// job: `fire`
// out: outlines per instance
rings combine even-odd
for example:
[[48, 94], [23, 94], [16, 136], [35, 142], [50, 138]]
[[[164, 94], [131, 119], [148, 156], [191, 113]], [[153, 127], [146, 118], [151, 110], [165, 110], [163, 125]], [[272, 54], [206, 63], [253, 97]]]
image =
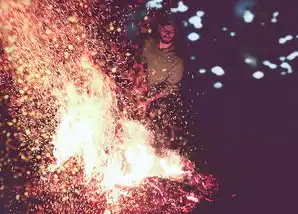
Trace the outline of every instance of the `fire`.
[[[61, 2], [53, 0], [0, 0], [0, 37], [3, 43], [8, 63], [12, 66], [13, 89], [10, 93], [10, 112], [20, 133], [16, 135], [21, 143], [19, 151], [21, 159], [34, 164], [35, 168], [29, 174], [37, 178], [32, 180], [33, 187], [26, 197], [36, 197], [43, 202], [42, 206], [33, 204], [37, 213], [44, 213], [39, 209], [47, 209], [47, 213], [97, 213], [102, 211], [116, 213], [180, 213], [192, 210], [199, 201], [211, 198], [214, 180], [211, 176], [205, 176], [196, 172], [194, 164], [174, 151], [164, 151], [162, 155], [157, 155], [153, 146], [155, 138], [153, 131], [139, 121], [133, 120], [117, 108], [116, 84], [102, 70], [101, 66], [91, 60], [95, 50], [91, 47], [94, 41], [88, 37], [80, 12], [88, 10], [90, 0], [70, 0]], [[107, 41], [96, 42], [99, 54], [103, 52], [104, 45]], [[59, 8], [63, 2], [65, 11]]]
[[[84, 92], [79, 93], [73, 84], [69, 84], [66, 88], [66, 99], [62, 96], [61, 100], [65, 100], [67, 102], [61, 105], [60, 112], [60, 123], [53, 141], [54, 149], [54, 155], [56, 162], [54, 169], [62, 165], [73, 157], [81, 157], [83, 162], [86, 180], [90, 180], [94, 176], [101, 184], [101, 186], [109, 190], [114, 188], [118, 185], [123, 186], [133, 186], [138, 185], [146, 178], [150, 177], [173, 178], [178, 178], [184, 173], [182, 169], [182, 163], [179, 155], [169, 151], [164, 157], [159, 157], [155, 154], [151, 144], [153, 137], [153, 133], [146, 129], [144, 125], [136, 121], [132, 121], [122, 115], [116, 110], [116, 99], [113, 95], [112, 89], [100, 72], [94, 68], [86, 58], [82, 58], [81, 63], [86, 72], [86, 68], [92, 77], [88, 83], [90, 87]], [[61, 92], [60, 95], [65, 93]]]

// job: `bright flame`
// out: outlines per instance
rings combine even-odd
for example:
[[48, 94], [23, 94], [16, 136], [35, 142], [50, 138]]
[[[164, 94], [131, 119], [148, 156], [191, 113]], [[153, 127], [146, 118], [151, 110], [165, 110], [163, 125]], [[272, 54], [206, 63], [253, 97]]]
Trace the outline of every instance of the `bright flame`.
[[85, 177], [89, 180], [94, 177], [101, 182], [101, 186], [107, 189], [113, 189], [116, 185], [125, 186], [139, 185], [144, 179], [149, 177], [178, 178], [183, 174], [182, 164], [179, 156], [173, 152], [169, 152], [165, 157], [158, 157], [150, 145], [153, 138], [152, 133], [145, 128], [145, 126], [135, 121], [131, 121], [122, 117], [115, 107], [116, 105], [115, 98], [107, 81], [94, 67], [83, 58], [81, 63], [83, 68], [89, 70], [91, 76], [89, 93], [85, 92], [79, 93], [73, 84], [67, 85], [66, 104], [61, 107], [60, 115], [61, 120], [58, 126], [57, 133], [54, 141], [52, 142], [54, 146], [54, 155], [57, 161], [56, 167], [63, 164], [73, 157], [81, 157], [83, 161], [84, 167]]

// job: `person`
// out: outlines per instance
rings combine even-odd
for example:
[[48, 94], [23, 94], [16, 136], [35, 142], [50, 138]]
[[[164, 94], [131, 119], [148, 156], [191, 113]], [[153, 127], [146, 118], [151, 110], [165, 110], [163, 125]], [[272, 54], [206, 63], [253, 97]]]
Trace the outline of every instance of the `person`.
[[[142, 101], [138, 103], [138, 107], [148, 113], [149, 118], [151, 118], [155, 130], [162, 130], [162, 132], [157, 131], [159, 145], [169, 146], [173, 141], [177, 142], [177, 130], [182, 129], [182, 103], [180, 93], [180, 84], [184, 71], [184, 64], [182, 58], [178, 56], [175, 44], [175, 39], [177, 30], [172, 20], [166, 20], [158, 25], [158, 36], [145, 40], [144, 45], [141, 51], [140, 56], [142, 67], [140, 74], [141, 81], [136, 81], [145, 93], [145, 95]], [[141, 75], [145, 73], [145, 78]], [[146, 84], [144, 84], [144, 79], [146, 79]]]
[[182, 58], [177, 55], [175, 46], [174, 41], [176, 34], [176, 29], [173, 21], [172, 20], [161, 23], [158, 27], [159, 37], [147, 39], [144, 44], [141, 54], [141, 61], [146, 65], [147, 69], [147, 76], [148, 90], [147, 99], [140, 104], [147, 105], [161, 98], [167, 97], [179, 93], [179, 85], [183, 75], [184, 67]]

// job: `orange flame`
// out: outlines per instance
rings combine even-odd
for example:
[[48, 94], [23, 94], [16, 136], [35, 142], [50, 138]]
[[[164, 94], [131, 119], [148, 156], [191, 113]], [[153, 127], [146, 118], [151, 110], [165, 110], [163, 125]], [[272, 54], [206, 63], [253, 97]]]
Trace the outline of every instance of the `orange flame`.
[[[179, 156], [173, 152], [169, 152], [165, 157], [158, 157], [151, 146], [152, 133], [145, 128], [145, 126], [137, 122], [122, 118], [118, 112], [114, 110], [115, 106], [115, 99], [110, 87], [105, 80], [105, 78], [83, 58], [81, 64], [84, 69], [88, 69], [92, 78], [90, 79], [91, 93], [78, 93], [74, 85], [70, 83], [67, 88], [67, 103], [62, 108], [60, 117], [60, 121], [54, 141], [52, 142], [54, 146], [54, 155], [57, 160], [56, 167], [61, 165], [73, 157], [79, 156], [83, 159], [85, 175], [88, 181], [94, 176], [99, 181], [102, 187], [108, 190], [114, 188], [118, 185], [123, 186], [139, 185], [146, 177], [179, 178], [183, 173], [181, 160]], [[122, 129], [122, 133], [117, 136], [117, 123]]]

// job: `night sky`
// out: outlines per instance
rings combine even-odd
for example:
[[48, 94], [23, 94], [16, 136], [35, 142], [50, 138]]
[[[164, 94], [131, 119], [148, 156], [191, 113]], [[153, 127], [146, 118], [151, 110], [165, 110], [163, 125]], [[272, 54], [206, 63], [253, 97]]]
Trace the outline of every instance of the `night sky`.
[[[199, 142], [203, 145], [204, 151], [196, 155], [206, 160], [208, 169], [214, 172], [223, 182], [214, 204], [204, 205], [193, 213], [229, 213], [233, 214], [266, 213], [295, 213], [294, 198], [296, 198], [295, 187], [298, 176], [295, 170], [296, 156], [298, 110], [297, 89], [297, 58], [289, 62], [294, 72], [285, 74], [285, 69], [280, 66], [281, 62], [279, 58], [298, 50], [298, 38], [294, 39], [283, 44], [279, 44], [279, 39], [288, 35], [295, 37], [298, 33], [297, 22], [298, 16], [297, 9], [298, 3], [282, 1], [204, 1], [184, 1], [185, 5], [189, 5], [189, 10], [182, 15], [186, 18], [198, 10], [205, 11], [202, 29], [196, 29], [192, 26], [187, 26], [183, 32], [187, 35], [191, 32], [197, 32], [201, 38], [194, 42], [188, 42], [191, 44], [186, 53], [187, 69], [189, 73], [184, 80], [184, 93], [187, 100], [194, 100], [192, 111], [196, 116], [194, 129]], [[255, 15], [252, 23], [246, 23], [242, 16], [237, 15], [237, 8], [245, 7], [245, 2], [252, 4], [247, 9]], [[226, 73], [221, 76], [214, 75], [210, 69], [215, 66], [221, 66]], [[263, 64], [266, 59], [277, 65], [275, 69], [271, 69]], [[244, 59], [249, 56], [254, 57], [255, 65], [246, 64]], [[257, 80], [252, 74], [259, 70], [265, 75]], [[276, 22], [272, 22], [273, 12], [279, 12]], [[222, 83], [222, 88], [217, 89], [213, 86], [217, 82]], [[229, 33], [234, 31], [236, 34], [233, 38]], [[203, 74], [199, 73], [202, 68], [207, 71]], [[227, 31], [223, 31], [223, 27], [227, 27]], [[191, 56], [195, 56], [195, 60], [191, 60]]]

